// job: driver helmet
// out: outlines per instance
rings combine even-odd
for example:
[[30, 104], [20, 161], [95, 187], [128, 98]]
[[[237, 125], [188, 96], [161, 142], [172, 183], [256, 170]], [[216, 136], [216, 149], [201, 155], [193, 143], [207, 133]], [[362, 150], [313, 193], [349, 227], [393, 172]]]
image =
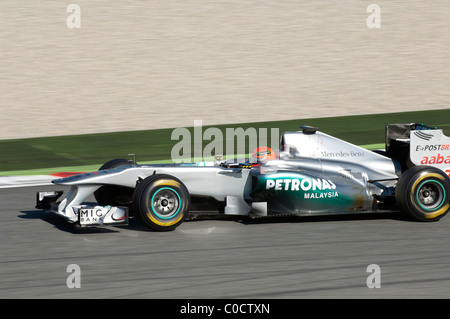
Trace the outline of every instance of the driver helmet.
[[277, 157], [275, 153], [271, 148], [267, 147], [259, 147], [254, 150], [254, 151], [250, 159], [250, 163], [254, 165], [259, 165], [268, 161], [271, 160], [277, 159]]

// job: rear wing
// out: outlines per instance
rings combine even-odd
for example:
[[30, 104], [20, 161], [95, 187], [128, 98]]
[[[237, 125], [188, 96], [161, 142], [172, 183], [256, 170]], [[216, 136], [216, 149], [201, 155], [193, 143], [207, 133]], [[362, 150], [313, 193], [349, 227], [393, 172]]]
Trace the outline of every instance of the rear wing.
[[450, 138], [444, 135], [442, 129], [421, 124], [412, 123], [410, 124], [392, 124], [386, 125], [386, 152], [388, 156], [399, 161], [402, 165], [402, 169], [405, 170], [409, 167], [415, 165], [429, 165], [440, 169], [450, 175]]

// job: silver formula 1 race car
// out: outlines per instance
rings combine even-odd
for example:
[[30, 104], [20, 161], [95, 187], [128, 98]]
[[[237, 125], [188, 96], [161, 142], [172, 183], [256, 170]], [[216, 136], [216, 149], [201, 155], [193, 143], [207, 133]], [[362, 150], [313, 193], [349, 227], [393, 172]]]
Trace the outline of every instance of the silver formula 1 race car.
[[[66, 198], [57, 202], [63, 191], [37, 193], [37, 208], [57, 214], [82, 226], [115, 225], [127, 224], [130, 213], [151, 230], [173, 230], [191, 216], [213, 211], [218, 214], [258, 217], [288, 215], [298, 216], [402, 211], [415, 220], [424, 221], [436, 221], [446, 215], [450, 207], [450, 138], [444, 135], [442, 130], [418, 124], [391, 124], [386, 126], [386, 149], [381, 151], [370, 151], [321, 132], [311, 127], [304, 127], [299, 131], [285, 132], [281, 134], [279, 151], [275, 159], [256, 163], [220, 161], [207, 165], [200, 166], [195, 163], [140, 165], [131, 160], [117, 159], [106, 163], [97, 171], [54, 180], [53, 184], [71, 186]], [[85, 203], [86, 199], [92, 194], [98, 203]]]

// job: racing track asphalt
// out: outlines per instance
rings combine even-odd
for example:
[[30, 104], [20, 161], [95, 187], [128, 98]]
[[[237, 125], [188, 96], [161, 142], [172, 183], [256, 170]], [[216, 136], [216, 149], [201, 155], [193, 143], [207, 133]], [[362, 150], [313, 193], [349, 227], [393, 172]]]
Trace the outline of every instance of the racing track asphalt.
[[[187, 221], [173, 232], [161, 233], [148, 231], [133, 221], [126, 227], [108, 227], [100, 229], [79, 229], [54, 216], [43, 213], [34, 209], [35, 191], [55, 189], [51, 187], [26, 187], [0, 190], [0, 265], [0, 298], [287, 298], [450, 298], [450, 253], [448, 249], [450, 242], [450, 216], [435, 223], [422, 223], [409, 221], [395, 214], [324, 218], [297, 218], [279, 219], [271, 221], [219, 220]], [[381, 288], [368, 289], [366, 282], [369, 275], [366, 268], [371, 264], [378, 264], [381, 270]], [[81, 273], [81, 288], [68, 289], [66, 282], [69, 275], [66, 268], [71, 264], [79, 265]]]

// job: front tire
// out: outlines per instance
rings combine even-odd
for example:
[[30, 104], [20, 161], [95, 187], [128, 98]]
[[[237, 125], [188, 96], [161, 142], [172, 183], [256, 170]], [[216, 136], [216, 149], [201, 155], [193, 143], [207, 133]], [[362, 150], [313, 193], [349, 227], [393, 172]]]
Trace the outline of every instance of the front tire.
[[446, 215], [450, 209], [450, 179], [443, 171], [434, 167], [424, 166], [414, 166], [406, 171], [400, 178], [397, 184], [395, 194], [396, 200], [402, 211], [415, 220], [424, 221], [436, 221]]
[[176, 229], [185, 219], [189, 211], [190, 201], [190, 197], [187, 189], [181, 181], [176, 178], [169, 175], [160, 174], [149, 176], [138, 184], [134, 192], [133, 199], [133, 208], [135, 216], [146, 226], [153, 230], [162, 231], [170, 231]]

